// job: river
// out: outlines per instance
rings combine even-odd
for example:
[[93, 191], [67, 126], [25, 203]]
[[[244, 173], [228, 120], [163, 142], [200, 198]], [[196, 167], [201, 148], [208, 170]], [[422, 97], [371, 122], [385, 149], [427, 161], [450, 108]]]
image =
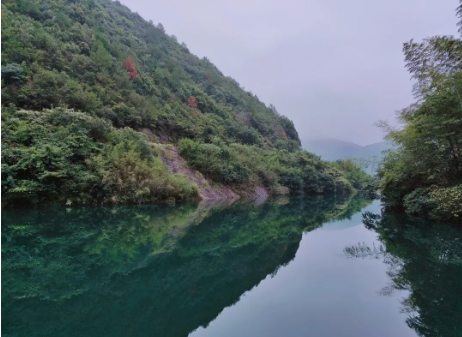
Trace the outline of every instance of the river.
[[265, 336], [333, 336], [337, 337], [384, 336], [462, 336], [462, 231], [449, 226], [419, 223], [405, 217], [382, 213], [380, 204], [355, 197], [318, 196], [310, 197], [274, 198], [260, 205], [241, 200], [231, 206], [155, 205], [108, 208], [68, 208], [54, 207], [36, 210], [10, 210], [2, 212], [2, 335], [9, 336]]

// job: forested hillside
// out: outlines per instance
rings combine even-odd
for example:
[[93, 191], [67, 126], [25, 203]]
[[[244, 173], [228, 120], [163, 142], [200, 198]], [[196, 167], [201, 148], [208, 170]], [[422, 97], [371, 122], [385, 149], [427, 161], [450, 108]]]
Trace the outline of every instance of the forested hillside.
[[185, 44], [180, 45], [175, 38], [166, 34], [161, 24], [156, 25], [147, 22], [119, 3], [107, 0], [91, 1], [4, 1], [2, 15], [2, 77], [4, 84], [2, 95], [4, 105], [13, 104], [21, 108], [38, 110], [60, 106], [65, 106], [108, 119], [117, 127], [130, 127], [135, 129], [154, 126], [159, 136], [163, 136], [171, 141], [186, 137], [202, 141], [210, 141], [215, 137], [246, 144], [266, 144], [277, 148], [296, 149], [300, 143], [292, 122], [268, 108], [252, 94], [241, 89], [236, 81], [225, 76], [206, 58], [200, 59], [191, 54]]
[[[386, 123], [381, 124], [388, 132], [387, 138], [395, 143], [399, 148], [386, 156], [378, 172], [380, 179], [379, 186], [382, 190], [388, 207], [404, 209], [407, 213], [458, 222], [462, 221], [462, 41], [460, 37], [446, 36], [435, 36], [420, 42], [410, 41], [404, 44], [406, 66], [415, 82], [414, 91], [416, 102], [410, 106], [398, 112], [398, 119], [401, 123], [401, 127], [395, 129]], [[462, 33], [462, 5], [456, 10], [460, 21], [459, 27]]]
[[274, 105], [267, 106], [250, 92], [244, 91], [234, 79], [224, 76], [207, 58], [199, 59], [174, 37], [167, 35], [162, 25], [147, 22], [117, 1], [103, 0], [2, 0], [2, 188], [4, 200], [23, 201], [37, 203], [58, 200], [72, 204], [90, 203], [96, 200], [111, 202], [147, 202], [171, 198], [188, 199], [197, 197], [199, 189], [184, 176], [172, 174], [162, 161], [162, 155], [154, 145], [159, 143], [179, 145], [181, 154], [193, 168], [197, 169], [213, 182], [234, 186], [238, 191], [240, 187], [264, 186], [272, 193], [301, 192], [316, 193], [350, 191], [352, 187], [339, 170], [330, 167], [315, 156], [301, 150], [299, 137], [291, 121], [278, 113]]

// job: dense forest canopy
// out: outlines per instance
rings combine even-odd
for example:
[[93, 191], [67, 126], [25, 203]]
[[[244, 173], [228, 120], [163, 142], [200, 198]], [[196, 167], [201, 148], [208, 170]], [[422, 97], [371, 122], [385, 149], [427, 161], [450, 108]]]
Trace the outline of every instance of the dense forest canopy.
[[2, 175], [2, 189], [5, 200], [39, 203], [56, 200], [70, 204], [92, 203], [96, 200], [115, 203], [142, 202], [171, 199], [181, 200], [198, 198], [201, 189], [182, 174], [173, 175], [163, 161], [165, 155], [155, 144], [180, 144], [180, 152], [190, 165], [215, 183], [231, 185], [237, 190], [261, 185], [273, 194], [302, 192], [319, 193], [353, 191], [352, 184], [344, 176], [340, 167], [334, 168], [313, 155], [301, 150], [299, 137], [291, 120], [281, 115], [273, 105], [267, 106], [250, 92], [243, 90], [235, 80], [225, 76], [206, 58], [201, 59], [192, 54], [184, 43], [179, 44], [175, 36], [167, 35], [162, 25], [146, 21], [118, 2], [107, 0], [23, 0], [15, 1], [3, 0], [2, 5]]
[[[297, 133], [291, 121], [277, 113], [276, 109], [265, 106], [256, 96], [243, 90], [235, 80], [225, 76], [206, 58], [200, 59], [189, 52], [185, 44], [179, 44], [174, 36], [168, 36], [162, 26], [147, 22], [120, 3], [106, 0], [86, 1], [24, 1], [3, 1], [2, 55], [3, 105], [13, 104], [20, 108], [40, 110], [60, 106], [65, 106], [111, 120], [116, 127], [128, 126], [135, 129], [143, 127], [154, 127], [158, 134], [176, 140], [185, 137], [203, 141], [211, 141], [214, 137], [245, 144], [265, 144], [271, 147], [292, 150], [296, 149], [300, 143]], [[198, 103], [192, 105], [187, 103], [191, 100]]]
[[[460, 37], [448, 36], [436, 36], [417, 42], [412, 40], [404, 44], [404, 49], [406, 67], [415, 81], [414, 92], [416, 101], [410, 106], [398, 112], [397, 117], [403, 127], [395, 128], [386, 123], [381, 124], [388, 132], [387, 138], [395, 143], [398, 147], [397, 151], [392, 151], [384, 160], [378, 174], [380, 179], [379, 186], [382, 190], [388, 206], [403, 208], [410, 214], [425, 215], [455, 221], [462, 220], [462, 41]], [[462, 4], [457, 10], [457, 15], [462, 21]]]

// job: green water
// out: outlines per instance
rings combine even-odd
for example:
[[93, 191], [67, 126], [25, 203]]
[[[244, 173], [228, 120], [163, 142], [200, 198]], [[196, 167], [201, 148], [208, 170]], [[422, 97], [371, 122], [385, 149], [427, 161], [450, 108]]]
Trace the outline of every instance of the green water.
[[53, 208], [30, 211], [2, 211], [2, 336], [329, 336], [462, 336], [462, 231], [450, 227], [417, 224], [408, 219], [385, 214], [380, 217], [380, 205], [357, 198], [306, 197], [273, 199], [259, 206], [248, 202], [239, 202], [231, 206], [199, 207], [195, 205], [76, 209]]

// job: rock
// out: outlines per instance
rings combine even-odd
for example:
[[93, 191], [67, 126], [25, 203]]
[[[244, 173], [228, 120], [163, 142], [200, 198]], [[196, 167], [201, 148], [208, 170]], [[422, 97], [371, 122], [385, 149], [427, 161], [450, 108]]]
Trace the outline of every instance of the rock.
[[197, 185], [199, 190], [199, 196], [202, 201], [213, 200], [212, 203], [219, 201], [226, 200], [233, 202], [240, 198], [230, 187], [217, 184], [213, 184], [204, 177], [199, 171], [189, 168], [185, 159], [180, 156], [176, 147], [172, 145], [163, 145], [161, 158], [164, 163], [170, 170], [173, 174], [178, 173], [186, 175], [190, 181]]

